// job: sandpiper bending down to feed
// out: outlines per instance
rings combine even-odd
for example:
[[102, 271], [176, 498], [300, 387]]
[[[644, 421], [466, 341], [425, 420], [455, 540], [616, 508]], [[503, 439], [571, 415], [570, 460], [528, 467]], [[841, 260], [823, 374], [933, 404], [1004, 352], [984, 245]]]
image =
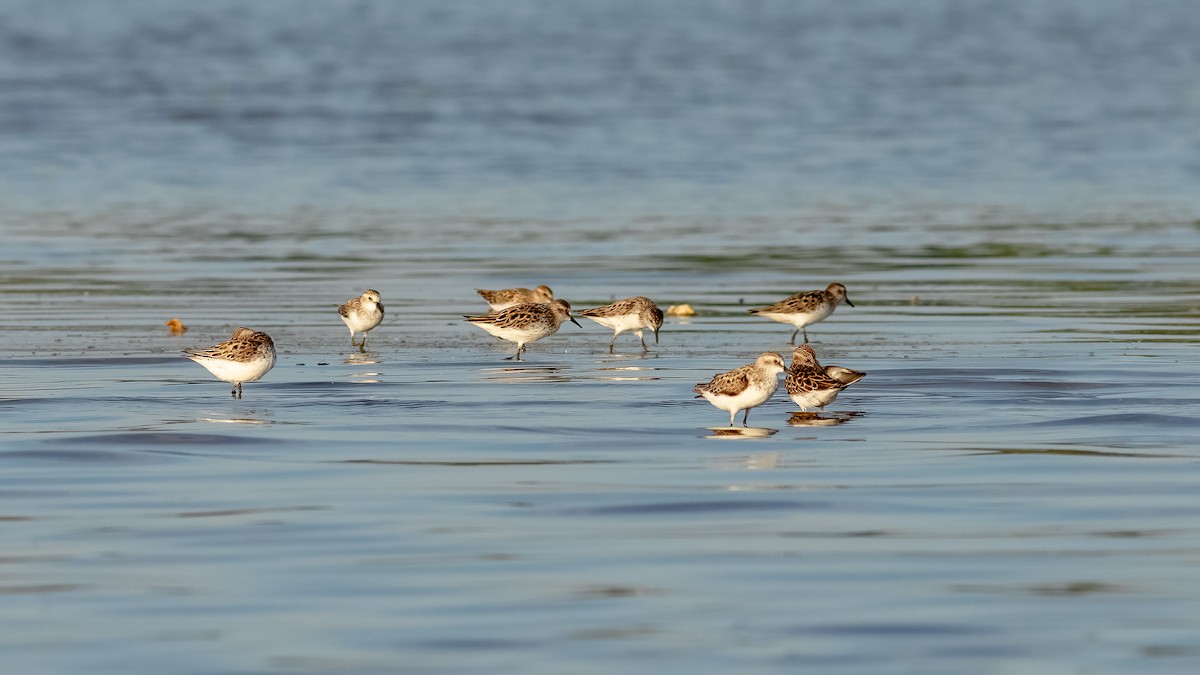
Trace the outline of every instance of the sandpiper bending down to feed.
[[605, 306], [581, 311], [579, 315], [591, 319], [604, 326], [615, 330], [610, 345], [610, 354], [613, 350], [616, 337], [622, 332], [630, 330], [640, 339], [644, 351], [649, 351], [643, 336], [643, 329], [648, 328], [653, 331], [657, 345], [659, 331], [663, 323], [663, 313], [650, 298], [638, 296], [618, 301]]

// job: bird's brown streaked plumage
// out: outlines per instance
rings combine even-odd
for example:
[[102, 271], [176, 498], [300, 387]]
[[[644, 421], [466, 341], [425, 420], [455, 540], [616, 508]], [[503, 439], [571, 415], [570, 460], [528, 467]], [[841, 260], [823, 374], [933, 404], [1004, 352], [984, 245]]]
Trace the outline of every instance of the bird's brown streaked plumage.
[[635, 296], [600, 307], [582, 310], [579, 314], [615, 331], [610, 342], [610, 351], [612, 353], [617, 336], [622, 332], [630, 330], [640, 339], [644, 351], [649, 351], [643, 336], [643, 329], [648, 328], [654, 333], [656, 345], [658, 341], [658, 335], [664, 319], [663, 313], [650, 298], [643, 296]]
[[722, 396], [736, 396], [744, 392], [751, 384], [750, 371], [754, 368], [754, 364], [748, 364], [734, 370], [715, 375], [708, 383], [697, 384], [693, 389], [699, 395], [706, 393]]
[[477, 289], [477, 293], [488, 303], [491, 311], [496, 312], [516, 305], [533, 303], [540, 304], [550, 304], [554, 299], [553, 292], [547, 285], [540, 285], [533, 289], [523, 288], [497, 289], [497, 290]]
[[697, 384], [694, 388], [695, 392], [719, 409], [730, 412], [730, 426], [733, 426], [737, 411], [746, 410], [742, 425], [747, 427], [749, 410], [766, 402], [777, 389], [779, 384], [778, 375], [785, 370], [782, 356], [775, 352], [763, 352], [753, 363], [742, 366], [733, 370], [715, 375], [709, 382]]
[[850, 306], [855, 306], [848, 297], [845, 286], [837, 282], [828, 284], [827, 289], [797, 293], [781, 301], [771, 305], [747, 310], [751, 313], [780, 322], [791, 324], [796, 328], [791, 337], [791, 342], [794, 343], [797, 334], [804, 330], [804, 342], [808, 342], [806, 327], [827, 318], [843, 300]]
[[219, 379], [233, 383], [232, 396], [241, 397], [243, 383], [259, 380], [274, 367], [276, 356], [276, 350], [272, 339], [267, 333], [240, 326], [228, 340], [212, 347], [184, 350], [185, 356], [204, 367]]
[[518, 304], [500, 311], [481, 316], [465, 316], [466, 320], [499, 338], [514, 342], [518, 345], [516, 355], [507, 358], [520, 360], [520, 355], [527, 345], [557, 332], [561, 324], [568, 320], [578, 326], [578, 322], [572, 317], [569, 303], [562, 299], [556, 299], [549, 304], [531, 303]]
[[793, 352], [793, 361], [785, 379], [785, 389], [790, 396], [804, 412], [812, 408], [821, 409], [835, 400], [840, 392], [863, 377], [866, 373], [836, 366], [823, 367], [818, 361], [814, 351], [809, 345], [799, 345]]
[[867, 373], [835, 365], [828, 365], [823, 367], [826, 374], [836, 380], [848, 386], [862, 379]]

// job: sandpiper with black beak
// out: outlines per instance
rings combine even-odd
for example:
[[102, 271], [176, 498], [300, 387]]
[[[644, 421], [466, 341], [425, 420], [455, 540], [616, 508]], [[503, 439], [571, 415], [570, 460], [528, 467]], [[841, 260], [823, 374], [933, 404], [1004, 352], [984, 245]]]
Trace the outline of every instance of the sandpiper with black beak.
[[809, 342], [805, 326], [821, 321], [831, 315], [838, 305], [844, 300], [849, 306], [855, 307], [847, 296], [846, 287], [839, 283], [830, 283], [826, 289], [797, 293], [773, 305], [747, 310], [751, 313], [780, 322], [791, 324], [796, 328], [791, 337], [791, 343], [795, 343], [796, 335], [803, 330], [805, 343]]
[[616, 338], [621, 332], [632, 331], [640, 339], [644, 351], [649, 351], [643, 336], [643, 329], [648, 328], [653, 331], [657, 345], [659, 332], [663, 322], [664, 314], [651, 299], [643, 296], [635, 296], [600, 307], [582, 310], [579, 315], [591, 319], [604, 326], [614, 330], [609, 353], [613, 351]]
[[549, 304], [529, 303], [516, 305], [491, 314], [480, 316], [465, 316], [467, 321], [500, 338], [517, 343], [517, 353], [505, 360], [520, 360], [520, 356], [526, 345], [556, 333], [562, 323], [568, 320], [581, 327], [571, 314], [570, 304], [562, 299], [556, 299]]

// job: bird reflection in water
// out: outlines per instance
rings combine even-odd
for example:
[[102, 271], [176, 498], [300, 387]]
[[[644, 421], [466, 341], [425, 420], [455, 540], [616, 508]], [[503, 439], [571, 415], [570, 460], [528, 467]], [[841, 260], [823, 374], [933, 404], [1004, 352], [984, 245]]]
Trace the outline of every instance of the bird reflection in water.
[[805, 427], [834, 426], [846, 423], [852, 419], [863, 414], [860, 412], [841, 412], [824, 416], [816, 412], [797, 411], [792, 413], [788, 421], [789, 425], [795, 427]]
[[547, 382], [568, 382], [573, 380], [566, 369], [555, 366], [522, 366], [518, 367], [498, 367], [486, 368], [482, 371], [484, 379], [494, 381], [516, 383]]
[[374, 365], [379, 363], [378, 357], [370, 352], [361, 352], [359, 353], [351, 353], [347, 355], [343, 362], [348, 365]]
[[[343, 361], [344, 364], [354, 366], [370, 366], [380, 364], [378, 357], [368, 352], [361, 352], [359, 353], [350, 353]], [[350, 380], [356, 383], [372, 384], [381, 382], [379, 379], [380, 373], [372, 370], [366, 370], [352, 373], [348, 376]]]
[[713, 433], [704, 438], [715, 439], [742, 438], [767, 438], [777, 433], [778, 429], [753, 427], [719, 427], [707, 429]]
[[644, 352], [633, 350], [635, 351], [613, 353], [606, 356], [602, 359], [601, 363], [617, 363], [625, 361], [638, 361], [651, 360], [660, 358], [659, 352], [649, 351]]

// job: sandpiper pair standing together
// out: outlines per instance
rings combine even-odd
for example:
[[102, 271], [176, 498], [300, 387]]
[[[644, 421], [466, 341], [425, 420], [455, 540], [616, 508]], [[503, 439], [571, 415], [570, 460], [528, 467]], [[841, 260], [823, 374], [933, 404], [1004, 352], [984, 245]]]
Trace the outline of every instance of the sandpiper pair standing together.
[[[481, 290], [476, 291], [488, 302], [491, 311], [487, 315], [465, 316], [466, 320], [493, 335], [517, 344], [517, 352], [507, 359], [519, 360], [527, 345], [557, 332], [561, 324], [569, 320], [576, 325], [580, 325], [571, 314], [571, 307], [567, 300], [554, 298], [550, 288], [543, 285], [533, 289], [519, 288], [499, 290]], [[650, 298], [635, 296], [600, 307], [581, 311], [580, 315], [589, 318], [615, 331], [609, 345], [612, 352], [617, 337], [621, 332], [632, 331], [640, 340], [644, 350], [648, 350], [642, 331], [647, 328], [654, 333], [656, 344], [663, 321], [663, 313]]]
[[794, 348], [792, 366], [786, 369], [782, 356], [776, 352], [764, 352], [754, 362], [715, 376], [708, 382], [695, 385], [694, 391], [718, 408], [730, 413], [730, 426], [734, 424], [737, 412], [744, 410], [743, 426], [747, 426], [750, 409], [766, 403], [777, 390], [780, 374], [786, 372], [785, 390], [804, 412], [814, 408], [820, 409], [835, 400], [840, 392], [863, 377], [866, 373], [837, 366], [822, 366], [808, 343], [806, 326], [827, 318], [842, 301], [854, 306], [847, 296], [845, 285], [831, 282], [826, 289], [798, 293], [770, 306], [748, 310], [752, 313], [795, 326], [791, 342], [803, 330], [805, 343]]

